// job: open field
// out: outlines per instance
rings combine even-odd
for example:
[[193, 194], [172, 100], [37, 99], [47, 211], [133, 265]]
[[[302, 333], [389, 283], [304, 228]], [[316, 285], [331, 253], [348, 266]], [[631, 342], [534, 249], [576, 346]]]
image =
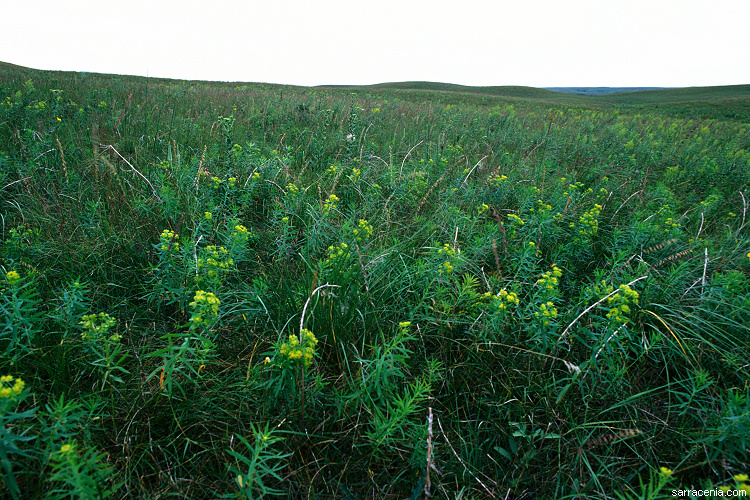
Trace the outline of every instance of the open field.
[[520, 87], [473, 88], [423, 82], [352, 87], [308, 88], [266, 84], [193, 82], [111, 75], [38, 71], [0, 63], [0, 470], [5, 498], [670, 498], [676, 488], [750, 488], [750, 364], [750, 85], [584, 96]]

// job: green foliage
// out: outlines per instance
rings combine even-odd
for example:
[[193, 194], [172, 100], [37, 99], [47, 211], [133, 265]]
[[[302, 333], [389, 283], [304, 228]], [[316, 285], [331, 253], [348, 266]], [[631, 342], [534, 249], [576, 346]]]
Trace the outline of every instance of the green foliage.
[[424, 490], [436, 497], [661, 498], [669, 488], [701, 484], [742, 488], [747, 467], [750, 312], [750, 129], [747, 87], [583, 96], [520, 88], [469, 88], [421, 83], [342, 88], [315, 88], [180, 81], [36, 71], [0, 64], [0, 198], [3, 204], [0, 253], [0, 461], [4, 495], [13, 498], [202, 497], [417, 498]]
[[105, 458], [105, 454], [89, 449], [82, 452], [75, 442], [65, 442], [58, 451], [52, 454], [51, 461], [51, 471], [50, 482], [55, 486], [49, 494], [48, 498], [61, 499], [66, 498], [89, 499], [100, 499], [112, 497], [119, 486], [111, 483], [112, 468], [101, 465]]
[[239, 453], [230, 449], [226, 452], [236, 459], [236, 465], [230, 467], [230, 471], [236, 475], [235, 480], [236, 493], [226, 495], [222, 498], [235, 498], [251, 500], [255, 498], [266, 498], [274, 496], [280, 496], [284, 494], [282, 490], [271, 487], [268, 483], [282, 481], [280, 474], [284, 466], [283, 462], [290, 454], [281, 453], [273, 451], [274, 445], [284, 440], [275, 435], [275, 430], [269, 430], [268, 424], [261, 430], [250, 424], [250, 430], [254, 438], [254, 443], [250, 444], [243, 436], [236, 436], [247, 450], [247, 454]]

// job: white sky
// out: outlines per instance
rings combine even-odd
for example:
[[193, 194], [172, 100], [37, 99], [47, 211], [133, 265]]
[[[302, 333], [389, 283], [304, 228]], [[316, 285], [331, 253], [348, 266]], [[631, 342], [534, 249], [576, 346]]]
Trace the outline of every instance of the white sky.
[[186, 79], [284, 83], [300, 85], [357, 84], [421, 80], [473, 85], [585, 86], [693, 86], [750, 84], [750, 0], [482, 0], [368, 0], [179, 0], [16, 0], [3, 2], [0, 36], [0, 61], [41, 69], [85, 71]]

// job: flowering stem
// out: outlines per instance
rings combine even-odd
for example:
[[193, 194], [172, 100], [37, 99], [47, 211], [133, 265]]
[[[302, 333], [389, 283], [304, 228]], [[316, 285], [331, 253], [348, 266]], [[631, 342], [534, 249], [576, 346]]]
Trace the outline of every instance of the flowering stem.
[[[611, 296], [619, 292], [619, 289], [615, 289], [610, 293], [605, 296], [587, 308], [567, 326], [558, 339], [558, 343], [562, 341], [565, 336], [572, 326], [583, 316], [592, 309], [605, 300]], [[625, 286], [629, 286], [643, 279], [648, 278], [648, 275], [646, 275], [633, 280]]]

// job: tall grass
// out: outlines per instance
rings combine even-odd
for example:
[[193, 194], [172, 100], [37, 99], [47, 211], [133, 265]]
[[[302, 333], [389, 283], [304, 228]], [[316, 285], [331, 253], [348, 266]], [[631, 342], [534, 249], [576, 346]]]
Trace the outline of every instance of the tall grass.
[[405, 91], [391, 88], [331, 89], [176, 81], [5, 68], [0, 73], [0, 199], [2, 214], [0, 351], [3, 495], [13, 498], [131, 497], [478, 498], [657, 498], [673, 487], [740, 487], [748, 466], [748, 331], [750, 323], [750, 210], [750, 125], [731, 117], [703, 120], [650, 107], [620, 107], [595, 99], [555, 102], [518, 98]]

